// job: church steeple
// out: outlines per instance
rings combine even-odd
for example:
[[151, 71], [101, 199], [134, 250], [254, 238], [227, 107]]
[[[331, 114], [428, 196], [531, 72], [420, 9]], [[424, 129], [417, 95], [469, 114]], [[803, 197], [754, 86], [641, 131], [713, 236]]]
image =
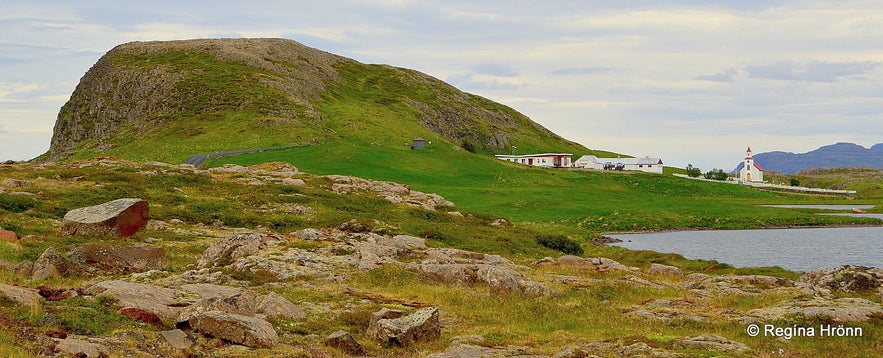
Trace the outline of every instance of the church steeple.
[[763, 169], [754, 162], [750, 146], [748, 146], [746, 150], [746, 156], [743, 163], [742, 167], [739, 172], [739, 178], [742, 183], [759, 182], [763, 181]]

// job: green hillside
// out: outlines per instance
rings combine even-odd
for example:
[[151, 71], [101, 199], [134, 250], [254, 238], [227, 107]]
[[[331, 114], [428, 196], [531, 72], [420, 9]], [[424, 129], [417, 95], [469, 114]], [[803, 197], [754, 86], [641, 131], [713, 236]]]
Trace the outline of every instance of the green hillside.
[[853, 203], [857, 201], [839, 197], [806, 196], [758, 191], [745, 186], [687, 180], [671, 176], [654, 174], [586, 171], [529, 167], [452, 149], [446, 143], [434, 143], [425, 150], [411, 150], [405, 146], [375, 146], [366, 150], [364, 144], [341, 145], [332, 143], [212, 159], [207, 165], [216, 166], [232, 163], [247, 165], [271, 161], [291, 162], [305, 172], [320, 174], [339, 174], [404, 183], [419, 191], [439, 193], [460, 207], [490, 215], [498, 215], [517, 222], [539, 225], [560, 233], [580, 237], [592, 236], [602, 232], [668, 229], [673, 228], [718, 228], [722, 229], [830, 225], [857, 223], [875, 224], [878, 220], [833, 216], [822, 216], [806, 211], [759, 207], [758, 204], [791, 203]]
[[41, 159], [58, 160], [109, 156], [138, 161], [183, 162], [188, 156], [204, 153], [279, 146], [298, 146], [331, 143], [368, 149], [377, 146], [395, 146], [407, 143], [420, 136], [483, 154], [506, 153], [514, 145], [524, 152], [572, 152], [576, 154], [593, 153], [581, 145], [563, 139], [507, 106], [459, 90], [437, 79], [416, 71], [383, 65], [368, 65], [281, 39], [218, 39], [123, 44], [110, 51], [89, 70], [59, 114], [50, 151]]
[[[462, 91], [421, 72], [384, 65], [367, 65], [283, 39], [222, 39], [128, 43], [112, 49], [88, 71], [58, 116], [50, 151], [40, 159], [61, 160], [108, 156], [140, 162], [153, 161], [180, 163], [194, 154], [280, 146], [288, 149], [217, 159], [209, 165], [286, 161], [315, 174], [341, 174], [406, 183], [418, 190], [438, 193], [469, 209], [522, 222], [552, 225], [556, 231], [575, 236], [595, 235], [601, 232], [695, 227], [732, 228], [858, 223], [860, 219], [820, 216], [793, 210], [759, 209], [756, 204], [818, 202], [819, 198], [765, 193], [741, 187], [688, 181], [659, 175], [582, 172], [529, 168], [495, 160], [492, 154], [509, 153], [514, 145], [520, 153], [555, 152], [609, 156], [617, 154], [592, 150], [558, 136], [507, 106]], [[410, 150], [409, 145], [415, 137], [425, 137], [430, 143], [427, 150]], [[822, 198], [830, 203], [841, 198]]]

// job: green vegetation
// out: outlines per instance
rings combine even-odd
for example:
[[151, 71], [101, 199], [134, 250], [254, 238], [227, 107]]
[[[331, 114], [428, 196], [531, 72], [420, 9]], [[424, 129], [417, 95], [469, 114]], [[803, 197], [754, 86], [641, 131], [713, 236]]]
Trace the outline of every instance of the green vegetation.
[[[169, 273], [178, 274], [193, 268], [198, 257], [216, 238], [245, 230], [283, 235], [304, 228], [333, 228], [350, 233], [406, 234], [426, 238], [430, 245], [504, 255], [519, 264], [529, 264], [541, 257], [567, 254], [608, 258], [643, 269], [654, 263], [678, 266], [687, 273], [765, 275], [794, 279], [800, 275], [777, 267], [737, 268], [712, 260], [687, 260], [678, 255], [594, 245], [589, 242], [607, 232], [642, 231], [690, 228], [727, 229], [804, 226], [880, 224], [874, 219], [816, 215], [814, 210], [770, 208], [760, 204], [876, 204], [883, 207], [882, 181], [876, 172], [827, 173], [793, 177], [806, 185], [858, 189], [856, 198], [765, 192], [742, 186], [681, 179], [669, 174], [677, 172], [699, 177], [699, 168], [665, 168], [665, 175], [538, 168], [500, 161], [491, 156], [517, 147], [519, 153], [562, 152], [608, 156], [617, 154], [591, 150], [548, 133], [511, 108], [466, 93], [414, 71], [344, 61], [335, 65], [337, 78], [323, 82], [324, 91], [302, 103], [268, 84], [281, 74], [191, 51], [161, 51], [147, 55], [124, 54], [112, 59], [116, 65], [142, 75], [157, 67], [181, 77], [167, 112], [157, 112], [147, 120], [163, 124], [146, 129], [126, 124], [108, 140], [110, 147], [93, 140], [83, 142], [74, 158], [111, 156], [138, 161], [180, 162], [192, 154], [283, 145], [287, 148], [209, 160], [208, 166], [288, 162], [307, 173], [296, 176], [308, 184], [302, 188], [239, 173], [201, 173], [172, 167], [103, 163], [96, 161], [42, 166], [16, 165], [0, 167], [1, 177], [29, 180], [25, 195], [0, 193], [0, 225], [29, 239], [14, 243], [0, 242], [0, 259], [10, 262], [35, 261], [47, 247], [63, 247], [88, 240], [61, 236], [57, 221], [69, 210], [124, 197], [138, 197], [150, 201], [151, 219], [158, 225], [116, 244], [152, 243], [166, 248]], [[341, 314], [320, 310], [302, 322], [274, 321], [287, 343], [299, 343], [311, 336], [346, 328], [363, 333], [373, 307], [409, 308], [426, 302], [440, 306], [456, 328], [456, 335], [481, 335], [489, 346], [516, 344], [533, 347], [540, 353], [589, 340], [617, 340], [696, 355], [713, 353], [684, 350], [673, 343], [677, 337], [702, 334], [743, 337], [745, 328], [726, 320], [701, 322], [687, 320], [636, 322], [623, 315], [623, 308], [662, 298], [694, 299], [681, 278], [667, 278], [673, 285], [637, 285], [626, 282], [628, 273], [599, 273], [558, 266], [532, 269], [532, 276], [577, 274], [588, 279], [577, 288], [555, 283], [563, 294], [537, 298], [498, 294], [483, 286], [441, 284], [394, 265], [355, 275], [344, 290], [339, 283], [318, 282], [308, 288], [285, 284], [266, 285], [276, 279], [266, 270], [224, 272], [260, 290], [272, 290], [294, 301], [343, 310]], [[74, 332], [106, 334], [144, 326], [118, 314], [111, 301], [78, 299], [27, 306], [0, 304], [0, 321], [7, 327], [30, 326], [28, 334], [42, 337], [61, 326]], [[335, 194], [326, 173], [405, 183], [413, 190], [440, 194], [457, 205], [430, 210], [395, 204], [369, 193]], [[869, 335], [851, 340], [792, 340], [795, 355], [834, 351], [871, 356], [881, 341], [880, 320], [861, 324]], [[771, 290], [757, 296], [720, 298], [710, 301], [709, 309], [745, 311], [796, 297], [796, 293]], [[0, 354], [19, 355], [13, 347], [21, 332], [0, 328]], [[307, 250], [349, 250], [324, 243], [289, 240], [280, 247]], [[443, 339], [406, 352], [415, 356], [444, 349], [454, 333]], [[62, 278], [41, 282], [57, 287], [83, 287], [84, 278]], [[760, 353], [781, 346], [771, 338], [747, 342]], [[27, 278], [2, 271], [0, 283], [32, 284]], [[426, 150], [410, 150], [410, 141], [419, 136], [427, 139]], [[30, 327], [51, 314], [59, 324]], [[360, 290], [376, 295], [365, 305]], [[279, 62], [283, 68], [302, 64]]]
[[544, 235], [536, 238], [537, 243], [543, 246], [566, 254], [577, 255], [582, 255], [584, 251], [582, 247], [575, 241], [563, 235]]
[[625, 231], [640, 231], [677, 228], [704, 228], [727, 229], [798, 226], [839, 225], [861, 223], [874, 224], [875, 220], [821, 215], [798, 210], [757, 207], [761, 204], [792, 203], [857, 203], [840, 197], [820, 197], [758, 191], [744, 186], [693, 181], [670, 176], [641, 173], [617, 173], [528, 167], [453, 149], [446, 143], [433, 142], [426, 150], [414, 151], [405, 146], [370, 146], [355, 140], [345, 145], [334, 143], [212, 159], [208, 165], [217, 166], [227, 163], [250, 164], [272, 161], [290, 162], [305, 172], [320, 174], [342, 174], [408, 184], [415, 190], [438, 193], [465, 209], [487, 215], [504, 217], [518, 223], [574, 238], [590, 238], [604, 232]]
[[[276, 59], [270, 54], [264, 59], [282, 67], [260, 66], [222, 59], [194, 48], [187, 50], [170, 48], [166, 51], [127, 50], [113, 52], [103, 61], [123, 78], [107, 79], [96, 73], [96, 80], [133, 82], [118, 85], [134, 91], [130, 99], [107, 90], [95, 94], [114, 106], [114, 112], [125, 113], [156, 105], [154, 110], [138, 115], [142, 123], [129, 123], [122, 119], [95, 118], [89, 102], [63, 108], [62, 115], [66, 120], [76, 120], [87, 131], [102, 121], [120, 122], [109, 138], [80, 140], [72, 154], [74, 159], [111, 156], [138, 161], [182, 162], [191, 155], [213, 152], [334, 142], [342, 146], [355, 141], [368, 147], [372, 145], [399, 146], [421, 136], [437, 143], [442, 141], [462, 147], [469, 151], [486, 154], [508, 152], [513, 144], [522, 152], [561, 151], [579, 154], [594, 153], [580, 145], [558, 137], [511, 108], [478, 96], [464, 93], [443, 82], [416, 71], [381, 65], [368, 65], [343, 59], [333, 65], [335, 73], [325, 73], [309, 80], [292, 77], [291, 69], [309, 65], [308, 60]], [[159, 76], [175, 85], [168, 93], [141, 93], [156, 84], [138, 82]], [[70, 136], [74, 128], [63, 127], [60, 134]], [[77, 90], [87, 92], [94, 89], [89, 85]], [[322, 89], [314, 93], [299, 86]], [[239, 58], [239, 53], [227, 57]]]

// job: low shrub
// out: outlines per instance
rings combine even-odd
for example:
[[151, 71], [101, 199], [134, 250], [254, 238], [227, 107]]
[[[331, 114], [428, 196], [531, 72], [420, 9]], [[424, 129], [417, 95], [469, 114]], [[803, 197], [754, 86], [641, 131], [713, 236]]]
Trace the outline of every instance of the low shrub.
[[578, 255], [582, 255], [584, 251], [582, 247], [578, 243], [563, 235], [545, 235], [536, 237], [536, 241], [538, 244], [553, 250], [559, 251], [567, 254]]
[[16, 195], [0, 194], [0, 208], [9, 212], [16, 213], [23, 212], [29, 209], [34, 207], [36, 204], [36, 200], [25, 196]]

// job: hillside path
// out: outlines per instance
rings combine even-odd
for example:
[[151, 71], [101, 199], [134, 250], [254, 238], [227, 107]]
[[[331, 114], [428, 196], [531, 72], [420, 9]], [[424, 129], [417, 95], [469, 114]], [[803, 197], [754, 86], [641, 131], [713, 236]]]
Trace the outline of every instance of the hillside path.
[[295, 146], [279, 146], [277, 147], [259, 148], [234, 151], [218, 152], [203, 154], [199, 154], [191, 156], [185, 160], [184, 164], [190, 164], [196, 167], [200, 167], [206, 162], [208, 158], [213, 158], [236, 155], [240, 154], [253, 153], [265, 151], [270, 150], [290, 148]]

